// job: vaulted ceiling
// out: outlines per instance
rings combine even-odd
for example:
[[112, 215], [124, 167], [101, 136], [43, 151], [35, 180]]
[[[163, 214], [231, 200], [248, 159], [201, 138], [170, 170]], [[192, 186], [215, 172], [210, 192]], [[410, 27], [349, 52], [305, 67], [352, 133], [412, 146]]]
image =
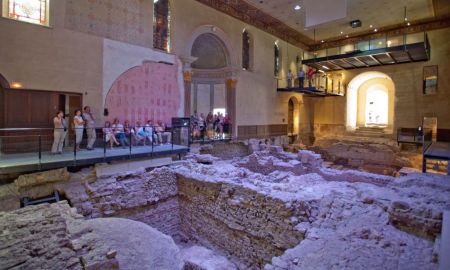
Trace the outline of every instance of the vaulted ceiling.
[[[306, 8], [302, 5], [304, 0], [196, 0], [202, 3], [259, 28], [280, 38], [305, 49], [324, 47], [328, 43], [333, 46], [337, 44], [346, 43], [346, 39], [354, 41], [358, 37], [379, 34], [388, 31], [397, 33], [400, 28], [405, 32], [412, 32], [425, 31], [437, 28], [450, 27], [450, 0], [347, 0], [347, 14], [345, 18], [325, 23], [309, 28], [305, 27]], [[357, 19], [362, 20], [362, 27], [356, 28], [351, 28], [349, 22]], [[406, 9], [406, 16], [411, 25], [407, 27], [404, 19]], [[298, 10], [293, 9], [297, 5], [303, 7]], [[315, 0], [320, 5], [320, 0]], [[373, 33], [376, 28], [378, 33]]]

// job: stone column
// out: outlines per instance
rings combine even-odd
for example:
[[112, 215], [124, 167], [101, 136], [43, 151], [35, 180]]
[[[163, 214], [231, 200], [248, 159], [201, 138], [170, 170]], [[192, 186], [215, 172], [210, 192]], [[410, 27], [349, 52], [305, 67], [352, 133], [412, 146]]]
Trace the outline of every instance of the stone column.
[[228, 114], [231, 119], [232, 127], [232, 134], [235, 135], [237, 134], [236, 103], [236, 88], [237, 80], [235, 79], [230, 78], [225, 80], [226, 92], [226, 110]]
[[191, 114], [190, 110], [191, 102], [191, 93], [192, 75], [192, 71], [190, 70], [186, 70], [183, 72], [184, 90], [185, 88], [184, 101], [184, 115], [185, 117], [189, 117]]
[[184, 116], [188, 118], [191, 114], [190, 109], [191, 96], [192, 89], [192, 76], [193, 74], [191, 66], [192, 63], [197, 60], [197, 57], [189, 56], [180, 56], [180, 60], [182, 61], [183, 65], [183, 72], [184, 90], [185, 88], [184, 97]]

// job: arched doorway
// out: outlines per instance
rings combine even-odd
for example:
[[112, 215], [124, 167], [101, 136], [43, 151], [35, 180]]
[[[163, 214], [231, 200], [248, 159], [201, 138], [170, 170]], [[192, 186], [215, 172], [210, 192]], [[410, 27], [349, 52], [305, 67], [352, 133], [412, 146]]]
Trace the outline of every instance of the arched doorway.
[[348, 130], [354, 130], [358, 128], [362, 128], [367, 127], [383, 129], [385, 132], [392, 133], [393, 131], [395, 86], [391, 78], [386, 74], [379, 72], [365, 72], [358, 75], [351, 80], [348, 86], [347, 97], [347, 110], [346, 125]]

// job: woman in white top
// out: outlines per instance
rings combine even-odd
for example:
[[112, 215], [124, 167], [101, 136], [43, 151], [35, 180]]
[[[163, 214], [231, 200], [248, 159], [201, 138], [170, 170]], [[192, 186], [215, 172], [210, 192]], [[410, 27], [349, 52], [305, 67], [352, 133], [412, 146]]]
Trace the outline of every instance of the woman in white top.
[[75, 141], [76, 145], [76, 149], [77, 151], [81, 150], [79, 146], [82, 140], [84, 128], [84, 121], [82, 117], [81, 116], [81, 110], [77, 109], [76, 111], [75, 109], [75, 115], [73, 120], [75, 131], [76, 138]]
[[117, 141], [110, 123], [109, 121], [106, 121], [103, 130], [104, 136], [105, 138], [105, 142], [110, 142], [110, 148], [113, 149], [113, 144], [119, 145], [119, 142]]

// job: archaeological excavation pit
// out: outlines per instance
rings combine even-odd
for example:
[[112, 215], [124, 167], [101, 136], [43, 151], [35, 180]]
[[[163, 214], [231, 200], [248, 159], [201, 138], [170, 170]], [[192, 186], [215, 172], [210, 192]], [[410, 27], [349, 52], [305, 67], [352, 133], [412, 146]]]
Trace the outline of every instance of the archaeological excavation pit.
[[[184, 161], [147, 171], [143, 169], [110, 174], [89, 169], [70, 174], [64, 169], [22, 176], [13, 183], [2, 187], [0, 222], [2, 243], [7, 243], [0, 256], [4, 263], [0, 269], [34, 269], [38, 265], [50, 269], [362, 269], [438, 269], [443, 211], [450, 208], [450, 183], [447, 176], [412, 174], [398, 178], [351, 170], [337, 170], [324, 167], [321, 156], [309, 151], [289, 153], [276, 146], [263, 147], [240, 158], [224, 160], [208, 154], [190, 154]], [[71, 202], [72, 209], [64, 202], [26, 207], [17, 210], [18, 196], [39, 197], [56, 189]], [[14, 238], [23, 238], [21, 242], [13, 242]], [[48, 244], [50, 248], [43, 247], [42, 243]]]

